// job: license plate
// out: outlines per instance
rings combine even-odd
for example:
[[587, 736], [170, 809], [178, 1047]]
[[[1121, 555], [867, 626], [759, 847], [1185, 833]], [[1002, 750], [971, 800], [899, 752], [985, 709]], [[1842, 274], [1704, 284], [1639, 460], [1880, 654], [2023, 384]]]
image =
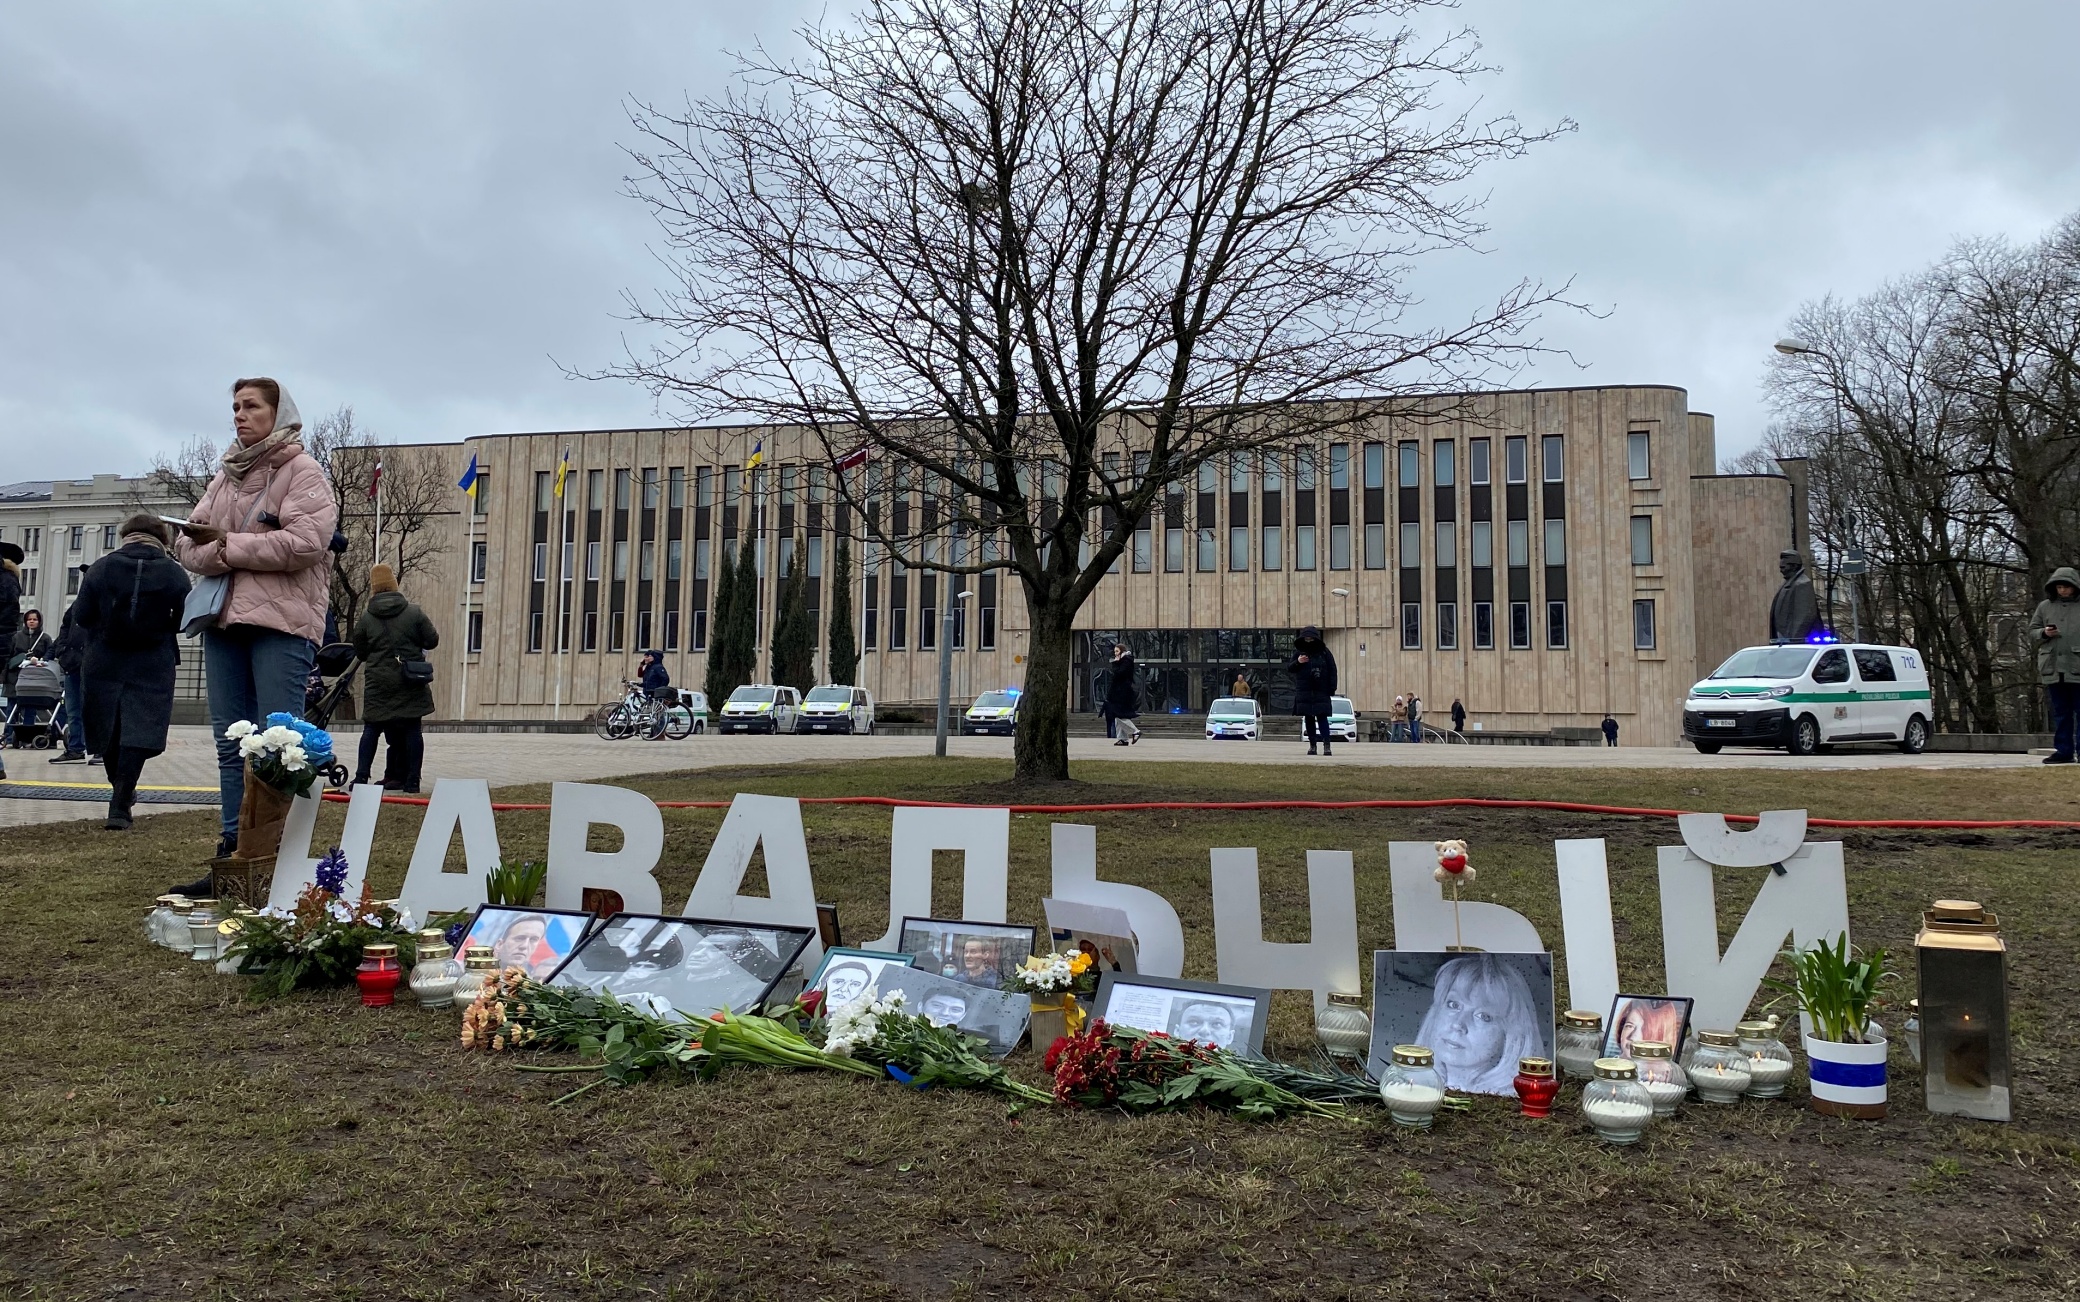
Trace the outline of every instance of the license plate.
[[1733, 719], [1715, 719], [1707, 719], [1707, 726], [1717, 728], [1732, 728], [1737, 727], [1738, 721]]

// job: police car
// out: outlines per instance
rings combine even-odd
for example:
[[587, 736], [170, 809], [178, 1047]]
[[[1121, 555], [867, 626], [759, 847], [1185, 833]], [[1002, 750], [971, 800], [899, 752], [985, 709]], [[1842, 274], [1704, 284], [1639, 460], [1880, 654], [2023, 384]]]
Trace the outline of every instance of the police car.
[[1205, 724], [1205, 737], [1210, 740], [1232, 739], [1253, 741], [1259, 739], [1261, 726], [1261, 712], [1256, 701], [1246, 697], [1223, 697], [1215, 700], [1209, 708]]
[[1019, 688], [986, 691], [977, 697], [962, 717], [960, 731], [962, 735], [1015, 735], [1020, 694]]
[[766, 684], [754, 684], [735, 688], [725, 703], [716, 724], [721, 733], [763, 733], [776, 734], [792, 731], [801, 700], [795, 688]]
[[1917, 650], [1907, 647], [1824, 641], [1749, 647], [1735, 653], [1690, 691], [1683, 708], [1683, 734], [1700, 752], [1712, 755], [1726, 746], [1781, 748], [1798, 755], [1814, 755], [1827, 747], [1847, 743], [1890, 743], [1909, 755], [1924, 751], [1930, 734], [1931, 695], [1925, 662]]

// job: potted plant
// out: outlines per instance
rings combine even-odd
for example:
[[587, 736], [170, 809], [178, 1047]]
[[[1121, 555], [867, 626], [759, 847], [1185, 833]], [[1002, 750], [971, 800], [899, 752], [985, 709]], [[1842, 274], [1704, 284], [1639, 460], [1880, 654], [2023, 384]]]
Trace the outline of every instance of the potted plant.
[[1792, 969], [1792, 981], [1773, 979], [1769, 983], [1795, 1001], [1800, 1012], [1803, 1046], [1808, 1059], [1811, 1106], [1822, 1114], [1862, 1119], [1883, 1119], [1887, 1108], [1886, 1057], [1890, 1045], [1880, 1026], [1870, 1018], [1882, 985], [1896, 975], [1886, 971], [1886, 952], [1881, 948], [1863, 956], [1851, 948], [1844, 932], [1833, 945], [1823, 941], [1804, 949], [1786, 949], [1784, 956]]

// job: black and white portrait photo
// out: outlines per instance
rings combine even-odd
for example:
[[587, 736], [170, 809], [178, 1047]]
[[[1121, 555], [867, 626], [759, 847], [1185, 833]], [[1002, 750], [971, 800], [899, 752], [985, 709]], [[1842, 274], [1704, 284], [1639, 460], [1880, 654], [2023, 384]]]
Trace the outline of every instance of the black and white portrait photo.
[[585, 938], [549, 980], [551, 985], [605, 992], [659, 1014], [666, 1011], [690, 1021], [723, 1009], [742, 1013], [756, 1006], [800, 954], [811, 936], [809, 929], [623, 913], [615, 915]]
[[937, 1026], [954, 1026], [987, 1042], [990, 1056], [1000, 1058], [1010, 1053], [1022, 1038], [1031, 1009], [1028, 996], [963, 983], [920, 967], [906, 968], [890, 964], [880, 972], [878, 986], [881, 996], [900, 990], [905, 996], [905, 1011], [922, 1016]]
[[1546, 953], [1451, 953], [1375, 951], [1373, 1034], [1369, 1068], [1376, 1077], [1386, 1069], [1393, 1045], [1412, 1044], [1429, 1048], [1447, 1089], [1468, 1093], [1511, 1095], [1520, 1057], [1553, 1055], [1555, 1030], [1551, 955]]
[[1094, 1006], [1094, 1015], [1108, 1022], [1195, 1041], [1246, 1055], [1260, 1055], [1269, 1005], [1268, 990], [1106, 972], [1102, 975]]
[[914, 965], [914, 956], [903, 954], [840, 947], [826, 950], [822, 962], [810, 982], [810, 988], [824, 991], [828, 1008], [834, 1009], [852, 1002], [869, 991], [882, 992], [879, 983], [883, 970], [892, 965], [907, 969]]

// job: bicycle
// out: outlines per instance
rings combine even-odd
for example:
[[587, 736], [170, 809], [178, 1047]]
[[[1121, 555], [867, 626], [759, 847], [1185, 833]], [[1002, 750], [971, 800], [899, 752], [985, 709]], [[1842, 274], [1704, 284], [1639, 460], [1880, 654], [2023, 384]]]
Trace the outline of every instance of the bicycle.
[[605, 740], [625, 740], [640, 734], [655, 739], [664, 733], [668, 713], [663, 703], [650, 698], [638, 682], [624, 681], [624, 696], [619, 701], [603, 704], [595, 710], [592, 721], [596, 735]]

